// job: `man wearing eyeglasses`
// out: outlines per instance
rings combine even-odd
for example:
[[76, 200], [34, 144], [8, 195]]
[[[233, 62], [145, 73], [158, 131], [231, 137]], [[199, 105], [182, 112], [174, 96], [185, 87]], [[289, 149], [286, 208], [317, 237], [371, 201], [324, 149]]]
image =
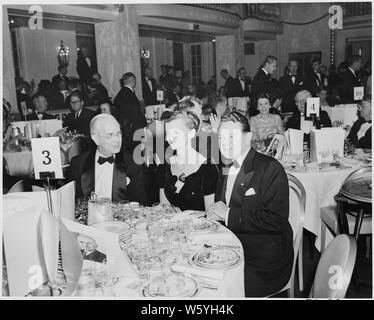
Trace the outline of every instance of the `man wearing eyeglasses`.
[[65, 117], [63, 126], [68, 128], [67, 131], [75, 131], [80, 134], [89, 135], [90, 133], [90, 123], [91, 119], [95, 116], [95, 112], [89, 109], [85, 109], [84, 107], [83, 94], [79, 91], [75, 91], [71, 94], [70, 99], [71, 112]]
[[143, 168], [135, 163], [131, 154], [121, 150], [122, 138], [122, 134], [119, 123], [112, 115], [105, 114], [101, 114], [94, 117], [90, 124], [90, 129], [91, 137], [97, 146], [96, 150], [91, 150], [74, 157], [71, 162], [71, 175], [70, 180], [75, 180], [76, 184], [76, 199], [82, 198], [89, 199], [94, 193], [97, 197], [104, 198], [108, 198], [116, 202], [123, 200], [134, 201], [147, 206], [147, 196], [145, 190], [145, 180]]
[[229, 165], [224, 168], [218, 181], [215, 199], [216, 202], [207, 209], [207, 217], [216, 220], [222, 220], [229, 229], [235, 233], [243, 245], [245, 266], [244, 264], [245, 292], [246, 297], [263, 297], [277, 293], [285, 286], [290, 278], [293, 262], [293, 239], [291, 226], [288, 221], [289, 211], [289, 191], [287, 177], [282, 166], [277, 160], [257, 152], [251, 146], [252, 134], [247, 119], [240, 113], [235, 111], [222, 118], [218, 133], [220, 150]]

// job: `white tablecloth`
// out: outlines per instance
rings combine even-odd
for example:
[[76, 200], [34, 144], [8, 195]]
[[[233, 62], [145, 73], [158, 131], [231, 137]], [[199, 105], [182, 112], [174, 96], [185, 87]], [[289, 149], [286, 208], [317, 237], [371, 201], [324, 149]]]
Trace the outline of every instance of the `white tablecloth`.
[[[347, 169], [322, 172], [289, 172], [300, 180], [305, 189], [306, 195], [306, 204], [305, 213], [304, 228], [316, 235], [316, 241], [315, 245], [318, 250], [320, 250], [321, 220], [320, 212], [322, 207], [333, 206], [337, 206], [333, 196], [337, 195], [344, 181], [350, 173], [359, 168], [361, 166], [355, 166]], [[327, 244], [329, 239], [327, 239], [326, 244]]]
[[[240, 246], [241, 250], [241, 263], [234, 268], [226, 270], [222, 281], [217, 282], [213, 281], [218, 284], [218, 289], [216, 290], [209, 289], [202, 287], [198, 294], [193, 298], [217, 298], [234, 297], [236, 298], [245, 296], [244, 285], [244, 263], [242, 247], [239, 240], [230, 230], [223, 226], [221, 226], [219, 231], [216, 232], [214, 237], [207, 234], [209, 243]], [[121, 268], [120, 280], [113, 288], [114, 295], [120, 297], [143, 297], [140, 288], [130, 288], [139, 280], [134, 274], [134, 269], [132, 265], [125, 262]], [[197, 242], [203, 241], [204, 235], [200, 234], [195, 238]], [[151, 272], [151, 277], [157, 274], [159, 271]]]

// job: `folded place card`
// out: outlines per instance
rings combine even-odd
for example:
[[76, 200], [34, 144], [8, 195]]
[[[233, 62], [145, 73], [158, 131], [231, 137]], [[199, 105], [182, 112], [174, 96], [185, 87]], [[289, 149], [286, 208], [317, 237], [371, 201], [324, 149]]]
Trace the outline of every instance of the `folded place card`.
[[40, 232], [38, 227], [41, 210], [32, 205], [32, 202], [25, 199], [17, 201], [23, 204], [23, 208], [14, 204], [15, 200], [9, 200], [4, 199], [4, 208], [8, 208], [3, 218], [3, 242], [6, 263], [9, 288], [9, 292], [10, 296], [16, 296], [20, 297], [26, 295], [44, 283], [48, 281], [48, 276], [44, 262], [44, 258], [39, 239]]
[[310, 138], [310, 157], [311, 161], [315, 161], [319, 163], [324, 162], [334, 162], [334, 155], [341, 157], [343, 157], [344, 151], [344, 143], [345, 131], [340, 127], [335, 128], [323, 128], [319, 130], [312, 130]]
[[358, 114], [357, 116], [358, 109], [356, 104], [352, 104], [348, 105], [337, 105], [334, 107], [325, 107], [325, 110], [328, 114], [330, 118], [333, 125], [338, 124], [343, 127], [346, 126], [352, 126], [354, 122], [358, 119]]
[[[75, 218], [75, 182], [73, 181], [69, 183], [56, 190], [52, 190], [51, 193], [52, 201], [54, 209], [57, 215], [63, 218], [74, 220]], [[11, 193], [4, 195], [4, 201], [9, 200], [18, 201], [15, 199], [27, 199], [31, 201], [35, 207], [40, 209], [48, 210], [48, 206], [47, 197], [46, 191], [40, 191], [36, 192], [21, 192]]]
[[303, 152], [303, 145], [304, 135], [303, 131], [295, 129], [288, 129], [285, 133], [285, 141], [287, 148], [287, 153], [290, 154], [302, 154]]

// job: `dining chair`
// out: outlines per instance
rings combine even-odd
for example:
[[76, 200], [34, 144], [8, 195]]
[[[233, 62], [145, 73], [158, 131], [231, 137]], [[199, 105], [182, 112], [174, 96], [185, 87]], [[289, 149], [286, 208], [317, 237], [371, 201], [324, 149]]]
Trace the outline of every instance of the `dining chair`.
[[353, 234], [357, 240], [359, 234], [365, 235], [372, 234], [372, 221], [371, 206], [366, 206], [359, 202], [348, 198], [343, 194], [342, 190], [344, 185], [358, 178], [368, 175], [371, 177], [372, 169], [371, 165], [361, 168], [354, 171], [345, 179], [339, 192], [334, 198], [337, 203], [337, 206], [330, 206], [321, 208], [321, 253], [325, 249], [327, 227], [332, 232], [334, 236], [342, 233]]
[[31, 185], [25, 180], [21, 180], [16, 183], [9, 189], [8, 193], [12, 193], [21, 192], [31, 191]]
[[336, 298], [334, 299], [344, 298], [351, 280], [352, 275], [356, 259], [357, 247], [356, 240], [351, 236], [341, 234], [336, 237], [328, 246], [321, 256], [317, 268], [312, 288], [310, 294], [310, 298]]
[[301, 182], [294, 175], [287, 173], [287, 175], [289, 186], [289, 222], [292, 228], [293, 234], [293, 241], [294, 257], [292, 270], [290, 278], [287, 284], [280, 292], [287, 290], [288, 295], [290, 298], [294, 298], [295, 290], [295, 277], [296, 261], [298, 261], [298, 268], [299, 290], [303, 292], [303, 261], [302, 256], [303, 244], [303, 232], [305, 212], [306, 198], [306, 193], [304, 188]]

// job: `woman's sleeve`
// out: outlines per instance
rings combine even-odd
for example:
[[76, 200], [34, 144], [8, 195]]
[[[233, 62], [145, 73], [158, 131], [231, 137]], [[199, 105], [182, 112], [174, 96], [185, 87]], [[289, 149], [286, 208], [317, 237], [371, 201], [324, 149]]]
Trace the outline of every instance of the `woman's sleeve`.
[[216, 191], [218, 177], [219, 173], [217, 165], [213, 164], [208, 164], [205, 169], [203, 173], [204, 175], [203, 188], [203, 192], [204, 196], [214, 194]]
[[284, 132], [284, 125], [282, 120], [280, 116], [276, 114], [276, 116], [275, 114], [276, 120], [277, 130], [279, 134], [283, 134]]
[[258, 134], [258, 129], [257, 122], [255, 117], [251, 117], [250, 120], [250, 130], [253, 135], [254, 138], [257, 138]]

